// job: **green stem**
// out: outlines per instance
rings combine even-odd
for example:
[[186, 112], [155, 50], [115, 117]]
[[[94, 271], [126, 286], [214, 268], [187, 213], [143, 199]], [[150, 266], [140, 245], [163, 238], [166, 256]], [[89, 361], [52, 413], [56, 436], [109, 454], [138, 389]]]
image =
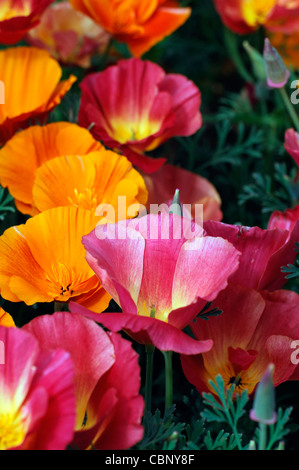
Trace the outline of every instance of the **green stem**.
[[163, 352], [165, 364], [165, 412], [171, 405], [172, 407], [173, 399], [173, 379], [172, 358], [172, 351], [167, 351]]
[[233, 61], [238, 71], [242, 77], [246, 82], [253, 83], [254, 81], [253, 79], [247, 70], [244, 64], [238, 47], [237, 38], [235, 34], [231, 32], [228, 28], [224, 27], [224, 40], [229, 53], [231, 58]]
[[260, 423], [259, 426], [260, 433], [259, 436], [259, 450], [266, 450], [267, 434], [267, 425], [263, 424], [265, 423]]
[[145, 390], [145, 412], [150, 412], [151, 410], [152, 392], [152, 387], [153, 365], [153, 359], [155, 348], [154, 346], [150, 345], [149, 345], [145, 347], [146, 353], [146, 369]]
[[221, 395], [223, 396], [221, 397], [220, 397], [223, 408], [223, 410], [226, 416], [227, 422], [231, 428], [235, 437], [238, 449], [242, 451], [242, 446], [241, 442], [237, 428], [237, 421], [236, 414], [234, 410], [234, 407], [230, 408], [227, 402], [226, 396]]
[[232, 418], [230, 411], [226, 404], [226, 403], [222, 402], [224, 406], [225, 414], [226, 412], [227, 421], [231, 428], [234, 434], [236, 440], [237, 446], [239, 450], [242, 450], [242, 445], [239, 437], [239, 433], [238, 433], [236, 420]]
[[280, 88], [279, 91], [285, 106], [296, 129], [297, 132], [299, 132], [299, 119], [297, 114], [285, 89], [286, 88]]

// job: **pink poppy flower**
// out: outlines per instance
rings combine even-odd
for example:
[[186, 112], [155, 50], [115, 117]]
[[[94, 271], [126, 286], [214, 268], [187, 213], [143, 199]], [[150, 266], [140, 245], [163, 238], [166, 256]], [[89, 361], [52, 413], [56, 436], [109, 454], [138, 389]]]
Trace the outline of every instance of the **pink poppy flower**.
[[144, 154], [155, 149], [170, 138], [176, 136], [188, 136], [195, 133], [201, 126], [202, 120], [200, 111], [201, 95], [199, 90], [192, 81], [188, 80], [185, 76], [177, 74], [166, 74], [162, 68], [154, 63], [135, 58], [118, 61], [117, 65], [110, 66], [102, 72], [90, 74], [81, 82], [82, 95], [78, 118], [82, 127], [90, 128], [94, 137], [113, 149], [117, 149], [128, 157], [132, 163], [142, 170], [148, 173], [154, 172], [165, 162], [165, 158], [152, 158]]
[[73, 439], [75, 419], [74, 373], [72, 361], [69, 354], [60, 348], [50, 350], [46, 348], [42, 349], [33, 335], [18, 328], [0, 326], [0, 344], [4, 346], [4, 360], [0, 362], [0, 450], [64, 450]]
[[243, 286], [229, 285], [224, 291], [220, 292], [214, 304], [224, 312], [220, 316], [210, 318], [204, 323], [197, 320], [189, 325], [197, 339], [202, 340], [209, 338], [213, 339], [213, 347], [209, 352], [196, 356], [180, 356], [184, 372], [187, 378], [201, 393], [205, 391], [214, 391], [208, 380], [214, 381], [217, 375], [221, 374], [226, 386], [235, 385], [235, 392], [241, 392], [246, 389], [250, 395], [254, 392], [256, 386], [260, 381], [269, 364], [273, 363], [275, 371], [273, 379], [275, 387], [288, 380], [294, 380], [299, 378], [299, 369], [296, 363], [292, 361], [293, 341], [299, 339], [299, 326], [298, 319], [299, 297], [297, 293], [285, 290], [278, 290], [274, 292], [258, 292]]
[[[86, 259], [90, 266], [101, 280], [105, 289], [122, 308], [123, 313], [102, 313], [97, 316], [78, 305], [70, 304], [71, 311], [86, 314], [113, 331], [124, 329], [137, 341], [143, 344], [151, 344], [164, 351], [184, 352], [189, 355], [211, 349], [212, 344], [209, 340], [201, 342], [196, 341], [181, 331], [202, 309], [208, 301], [212, 301], [220, 291], [226, 287], [228, 278], [238, 267], [238, 253], [231, 244], [220, 238], [203, 236], [202, 228], [186, 219], [166, 213], [152, 214], [131, 221], [101, 226], [82, 239], [87, 252]], [[187, 227], [182, 226], [187, 221]]]
[[23, 327], [37, 339], [42, 349], [52, 349], [61, 348], [69, 353], [74, 365], [74, 375], [76, 403], [76, 418], [74, 439], [70, 445], [81, 450], [90, 449], [106, 450], [111, 449], [117, 450], [129, 448], [136, 444], [143, 436], [143, 429], [141, 422], [144, 406], [143, 397], [139, 394], [140, 384], [140, 369], [138, 363], [138, 355], [132, 348], [131, 343], [117, 334], [109, 334], [93, 321], [78, 315], [67, 312], [58, 312], [53, 315], [44, 315], [36, 318]]
[[246, 286], [258, 290], [273, 290], [282, 288], [286, 282], [285, 275], [281, 271], [281, 267], [294, 262], [296, 257], [295, 244], [299, 238], [299, 222], [296, 223], [292, 231], [279, 229], [262, 229], [258, 227], [251, 227], [231, 225], [211, 220], [204, 223], [204, 228], [209, 236], [216, 237], [222, 237], [234, 245], [234, 246], [241, 254], [239, 268], [234, 272], [230, 278], [230, 282]]

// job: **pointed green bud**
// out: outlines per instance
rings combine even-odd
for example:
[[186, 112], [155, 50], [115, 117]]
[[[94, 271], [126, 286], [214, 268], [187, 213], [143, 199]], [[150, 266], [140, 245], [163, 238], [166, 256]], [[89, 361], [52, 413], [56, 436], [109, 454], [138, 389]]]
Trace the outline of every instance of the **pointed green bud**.
[[182, 216], [183, 213], [180, 198], [179, 189], [176, 189], [173, 200], [170, 207], [169, 212], [171, 214]]
[[254, 421], [269, 425], [275, 423], [277, 419], [277, 415], [275, 411], [275, 391], [273, 383], [273, 377], [274, 365], [270, 364], [267, 369], [258, 385], [257, 386], [254, 398], [253, 407], [250, 413], [250, 418]]
[[267, 83], [270, 88], [283, 88], [289, 79], [290, 73], [276, 49], [272, 45], [267, 37], [264, 44], [264, 50], [263, 54], [265, 63], [265, 67], [267, 78]]
[[277, 445], [277, 450], [285, 450], [285, 445], [284, 441], [280, 441], [278, 447]]
[[243, 46], [248, 54], [249, 57], [251, 61], [252, 67], [253, 72], [257, 80], [264, 82], [267, 80], [267, 76], [265, 68], [265, 63], [263, 55], [250, 45], [248, 41], [244, 41]]
[[254, 440], [252, 440], [249, 442], [248, 449], [249, 450], [256, 450], [256, 444]]

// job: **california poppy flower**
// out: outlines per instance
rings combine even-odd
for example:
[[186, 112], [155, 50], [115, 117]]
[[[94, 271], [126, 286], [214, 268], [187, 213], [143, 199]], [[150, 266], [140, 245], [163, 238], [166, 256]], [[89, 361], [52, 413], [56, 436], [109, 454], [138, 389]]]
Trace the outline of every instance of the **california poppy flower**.
[[0, 308], [0, 325], [6, 327], [15, 326], [14, 320], [13, 319], [11, 315], [3, 310], [4, 309]]
[[275, 371], [273, 376], [275, 386], [288, 380], [294, 380], [299, 378], [299, 369], [291, 360], [293, 340], [297, 340], [299, 332], [298, 316], [299, 298], [297, 293], [284, 290], [278, 290], [271, 293], [265, 291], [261, 293], [243, 286], [229, 284], [227, 288], [219, 294], [215, 300], [215, 305], [222, 310], [222, 314], [205, 322], [197, 320], [189, 324], [193, 333], [199, 341], [210, 337], [213, 341], [213, 349], [199, 356], [180, 356], [184, 372], [188, 380], [197, 388], [200, 393], [214, 390], [209, 383], [209, 380], [215, 381], [216, 375], [221, 374], [227, 388], [234, 383], [236, 392], [241, 392], [246, 389], [251, 395], [270, 363], [274, 364]]
[[178, 189], [183, 210], [185, 210], [185, 216], [196, 217], [196, 205], [202, 205], [202, 211], [203, 220], [214, 220], [221, 221], [223, 216], [221, 209], [221, 199], [219, 194], [215, 187], [205, 178], [188, 170], [168, 164], [164, 164], [159, 170], [151, 174], [143, 174], [148, 192], [148, 203], [147, 201], [148, 212], [151, 212], [151, 205], [157, 205], [163, 207], [163, 204], [171, 205], [176, 190]]
[[112, 0], [99, 2], [98, 0], [70, 0], [71, 5], [76, 9], [89, 16], [118, 40], [127, 44], [131, 52], [135, 56], [141, 56], [153, 46], [172, 33], [183, 24], [184, 24], [191, 14], [191, 8], [180, 8], [178, 0], [125, 0], [121, 2], [117, 0]]
[[[198, 343], [181, 331], [202, 309], [208, 301], [213, 300], [219, 291], [226, 287], [228, 278], [238, 267], [238, 253], [231, 244], [223, 239], [203, 236], [201, 227], [177, 215], [162, 212], [161, 214], [152, 214], [129, 221], [99, 226], [83, 239], [88, 263], [97, 275], [105, 288], [122, 309], [122, 313], [103, 313], [97, 316], [99, 322], [113, 331], [123, 329], [139, 342], [145, 344], [152, 344], [161, 350], [171, 350], [188, 354], [210, 349], [211, 345], [209, 341]], [[71, 311], [91, 315], [85, 310], [71, 304]], [[188, 226], [183, 226], [184, 221], [188, 222]]]
[[44, 11], [54, 0], [0, 0], [0, 44], [10, 45], [15, 44], [23, 38], [29, 30], [38, 24], [41, 16]]
[[166, 74], [162, 68], [154, 63], [136, 58], [121, 60], [115, 65], [109, 67], [102, 72], [89, 74], [80, 84], [82, 92], [78, 117], [79, 123], [82, 127], [90, 128], [94, 137], [102, 142], [111, 149], [117, 149], [128, 157], [132, 163], [142, 170], [148, 173], [156, 171], [165, 162], [164, 158], [155, 159], [143, 154], [153, 150], [172, 137], [177, 136], [188, 136], [195, 133], [201, 126], [202, 120], [200, 111], [201, 93], [194, 83], [181, 74]]
[[96, 226], [98, 219], [92, 211], [71, 206], [54, 208], [41, 213], [27, 220], [25, 224], [8, 228], [0, 238], [0, 289], [2, 297], [7, 300], [14, 302], [24, 301], [28, 305], [32, 305], [37, 302], [49, 302], [53, 301], [65, 303], [71, 298], [98, 311], [102, 311], [106, 309], [111, 298], [102, 287], [97, 277], [87, 263], [85, 259], [85, 251], [81, 241], [83, 235], [90, 233]]
[[224, 24], [233, 31], [239, 34], [247, 34], [252, 32], [262, 26], [266, 27], [269, 31], [278, 31], [291, 33], [298, 28], [299, 1], [285, 0], [282, 1], [276, 0], [214, 0], [215, 6]]
[[76, 414], [74, 382], [74, 368], [69, 353], [60, 349], [42, 349], [33, 335], [19, 328], [9, 328], [0, 325], [0, 340], [4, 347], [4, 363], [0, 362], [0, 405], [1, 425], [0, 450], [64, 450], [73, 439]]
[[62, 74], [62, 70], [57, 61], [50, 56], [48, 52], [34, 47], [13, 47], [0, 51], [0, 80], [4, 83], [5, 89], [5, 104], [0, 106], [0, 144], [4, 143], [18, 130], [28, 126], [32, 120], [44, 118], [51, 110], [59, 104], [62, 98], [69, 90], [77, 78], [72, 75], [67, 79], [60, 82]]
[[[32, 191], [34, 205], [40, 212], [55, 207], [72, 205], [90, 210], [107, 220], [115, 222], [120, 218], [135, 217], [137, 213], [144, 208], [147, 201], [147, 190], [142, 176], [133, 168], [131, 163], [123, 156], [102, 148], [103, 149], [81, 156], [57, 157], [46, 162], [37, 169]], [[135, 212], [129, 215], [129, 207], [135, 205]], [[124, 207], [119, 207], [123, 201]]]
[[103, 146], [93, 138], [91, 134], [85, 129], [73, 123], [61, 122], [56, 122], [41, 126], [32, 126], [25, 130], [19, 132], [10, 139], [0, 150], [0, 182], [3, 187], [7, 187], [10, 193], [15, 199], [15, 203], [19, 211], [25, 214], [33, 215], [38, 212], [34, 204], [32, 193], [36, 172], [41, 165], [56, 157], [71, 155], [83, 155], [98, 150], [102, 150]]
[[290, 232], [287, 228], [281, 229], [272, 227], [268, 229], [262, 229], [258, 227], [251, 227], [232, 225], [210, 220], [204, 223], [204, 228], [208, 236], [221, 237], [232, 243], [237, 250], [241, 253], [239, 267], [230, 278], [230, 282], [246, 286], [255, 289], [259, 291], [266, 290], [270, 291], [282, 288], [287, 281], [284, 274], [281, 271], [281, 267], [294, 262], [296, 257], [295, 244], [298, 240], [299, 236], [299, 221], [295, 223], [293, 228]]
[[61, 349], [69, 353], [74, 365], [74, 378], [76, 402], [76, 420], [74, 428], [75, 434], [70, 447], [83, 450], [88, 449], [108, 450], [112, 449], [116, 450], [129, 448], [136, 444], [143, 436], [143, 427], [141, 423], [144, 407], [144, 401], [140, 393], [140, 370], [137, 353], [133, 349], [131, 343], [117, 334], [107, 333], [93, 321], [78, 315], [67, 312], [58, 312], [51, 315], [43, 315], [32, 320], [22, 328], [34, 336], [42, 349]]
[[34, 46], [46, 49], [55, 59], [64, 64], [77, 65], [84, 68], [91, 67], [91, 59], [94, 55], [103, 53], [110, 40], [110, 34], [105, 31], [101, 26], [95, 23], [92, 19], [80, 12], [73, 9], [69, 2], [65, 1], [51, 5], [45, 10], [38, 25], [29, 31], [25, 38], [28, 43]]

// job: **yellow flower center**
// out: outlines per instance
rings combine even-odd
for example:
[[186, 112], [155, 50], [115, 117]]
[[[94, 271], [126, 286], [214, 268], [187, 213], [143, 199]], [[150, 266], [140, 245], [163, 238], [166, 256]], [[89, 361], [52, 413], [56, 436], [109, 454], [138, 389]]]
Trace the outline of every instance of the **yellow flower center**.
[[111, 120], [111, 125], [113, 129], [112, 137], [119, 143], [123, 144], [129, 141], [138, 141], [146, 138], [154, 134], [159, 131], [160, 127], [160, 122], [151, 121], [147, 118], [141, 118], [140, 120], [136, 120], [136, 122], [129, 122], [123, 119], [117, 119]]
[[158, 311], [157, 312], [155, 304], [150, 304], [149, 308], [144, 300], [143, 304], [138, 304], [138, 315], [143, 316], [145, 316], [158, 319], [167, 323], [168, 321], [168, 316], [170, 312], [170, 309], [166, 309]]
[[15, 414], [4, 413], [0, 413], [0, 450], [5, 450], [17, 447], [23, 443], [26, 433], [24, 423], [21, 417], [21, 413]]
[[242, 8], [242, 15], [247, 24], [253, 27], [257, 27], [264, 24], [271, 12], [271, 11], [277, 2], [276, 0], [243, 0], [241, 8]]
[[31, 12], [31, 7], [29, 2], [24, 3], [22, 6], [14, 7], [16, 8], [11, 8], [11, 3], [13, 3], [9, 0], [5, 2], [0, 6], [0, 21], [8, 20], [15, 17], [24, 16], [28, 16]]
[[97, 198], [95, 192], [95, 188], [86, 188], [85, 192], [79, 192], [78, 189], [74, 189], [74, 195], [72, 198], [68, 197], [70, 204], [87, 210], [94, 210], [96, 209], [98, 205]]
[[[257, 383], [259, 382], [260, 378], [257, 374], [256, 368], [250, 367], [246, 370], [242, 370], [238, 373], [235, 372], [233, 365], [229, 361], [225, 364], [221, 364], [221, 367], [217, 368], [207, 368], [208, 375], [210, 380], [215, 381], [216, 375], [221, 374], [224, 381], [226, 387], [229, 388], [234, 385], [235, 387], [234, 395], [241, 394], [244, 390], [248, 390], [248, 394], [252, 393]], [[209, 385], [210, 390], [214, 393], [216, 392], [211, 385]]]
[[47, 278], [52, 285], [54, 291], [52, 294], [56, 301], [60, 301], [64, 302], [68, 301], [71, 296], [72, 296], [74, 292], [73, 283], [74, 275], [73, 270], [60, 261], [56, 264], [52, 265], [53, 278]]

